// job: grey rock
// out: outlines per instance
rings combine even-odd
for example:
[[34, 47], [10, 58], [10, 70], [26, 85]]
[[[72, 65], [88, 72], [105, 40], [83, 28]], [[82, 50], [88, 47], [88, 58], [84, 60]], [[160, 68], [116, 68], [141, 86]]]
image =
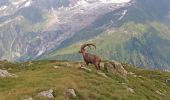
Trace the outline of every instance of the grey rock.
[[38, 93], [38, 95], [36, 96], [42, 97], [46, 97], [50, 99], [54, 98], [53, 94], [53, 90], [52, 89]]
[[75, 96], [76, 98], [76, 94], [74, 89], [67, 89], [65, 93], [67, 97], [67, 100], [72, 100]]
[[4, 77], [2, 78], [9, 77], [17, 77], [17, 75], [10, 73], [6, 70], [4, 70], [0, 69], [0, 77]]
[[124, 77], [127, 77], [128, 72], [125, 70], [121, 63], [118, 62], [113, 60], [114, 61], [108, 62], [107, 61], [104, 65], [104, 68], [105, 72], [115, 74], [119, 74]]
[[128, 87], [127, 90], [132, 93], [135, 93], [133, 89]]

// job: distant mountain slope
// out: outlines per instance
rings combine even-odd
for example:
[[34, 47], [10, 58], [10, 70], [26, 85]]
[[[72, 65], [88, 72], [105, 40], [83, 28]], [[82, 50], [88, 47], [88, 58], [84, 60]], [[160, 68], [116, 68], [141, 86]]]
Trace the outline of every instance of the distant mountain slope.
[[[80, 54], [78, 54], [78, 50], [80, 49], [80, 45], [83, 43], [95, 43], [97, 46], [97, 50], [97, 54], [102, 56], [104, 60], [111, 59], [116, 59], [120, 61], [127, 62], [133, 64], [137, 66], [142, 66], [148, 68], [165, 69], [169, 69], [170, 64], [169, 60], [170, 54], [169, 49], [170, 51], [170, 31], [167, 26], [163, 25], [158, 22], [152, 22], [145, 24], [136, 24], [132, 22], [129, 22], [121, 27], [120, 29], [116, 30], [108, 30], [100, 35], [92, 39], [81, 41], [66, 48], [61, 49], [51, 53], [47, 56], [44, 57], [47, 59], [60, 59], [69, 60], [67, 59], [73, 60], [77, 60], [82, 58]], [[96, 52], [96, 51], [92, 51], [92, 52]]]
[[17, 60], [18, 61], [25, 61], [35, 59], [45, 53], [48, 53], [56, 49], [63, 42], [67, 39], [71, 37], [75, 34], [79, 34], [78, 32], [91, 24], [95, 20], [99, 17], [109, 12], [129, 5], [129, 0], [123, 0], [120, 2], [113, 0], [106, 1], [100, 0], [93, 1], [89, 0], [33, 0], [6, 0], [4, 1], [0, 1], [1, 6], [0, 7], [0, 39], [1, 43], [0, 44], [0, 54], [1, 52], [0, 59], [7, 59], [13, 61]]
[[[169, 25], [170, 21], [168, 18], [169, 13], [170, 15], [170, 1], [168, 0], [163, 1], [163, 2], [160, 0], [144, 0], [142, 1], [138, 0], [134, 0], [133, 2], [132, 0], [132, 5], [125, 7], [123, 7], [120, 9], [115, 10], [104, 15], [95, 20], [91, 25], [77, 32], [80, 34], [76, 34], [71, 38], [63, 42], [65, 43], [61, 44], [62, 46], [68, 44], [70, 44], [83, 39], [85, 40], [86, 39], [92, 38], [95, 36], [96, 36], [106, 30], [113, 27], [117, 28], [124, 24], [125, 24], [130, 21], [138, 23], [144, 23], [148, 21], [159, 21], [165, 23], [165, 20]], [[163, 6], [160, 6], [161, 5]]]
[[[170, 0], [118, 0], [72, 0], [5, 0], [1, 0], [0, 3], [0, 59], [7, 59], [11, 61], [26, 61], [36, 59], [53, 59], [80, 60], [81, 56], [77, 52], [81, 43], [88, 42], [94, 42], [99, 47], [97, 53], [101, 55], [105, 59], [115, 59], [133, 64], [139, 66], [154, 68], [163, 69], [169, 68], [170, 64], [169, 60], [169, 56], [170, 22]], [[104, 49], [108, 48], [108, 50]]]
[[[67, 40], [63, 42], [59, 48], [49, 54], [41, 57], [47, 59], [52, 59], [77, 60], [81, 59], [81, 55], [77, 53], [82, 43], [95, 43], [98, 47], [97, 54], [102, 56], [103, 60], [108, 59], [115, 59], [129, 63], [133, 64], [133, 65], [146, 67], [160, 69], [170, 69], [170, 60], [169, 62], [170, 54], [170, 32], [169, 21], [170, 4], [168, 0], [166, 0], [163, 2], [159, 0], [145, 0], [141, 1], [136, 0], [131, 6], [122, 8], [106, 14], [98, 18], [93, 24], [86, 28], [82, 30], [78, 34]], [[164, 5], [165, 7], [159, 5]], [[97, 51], [92, 51], [95, 52]]]

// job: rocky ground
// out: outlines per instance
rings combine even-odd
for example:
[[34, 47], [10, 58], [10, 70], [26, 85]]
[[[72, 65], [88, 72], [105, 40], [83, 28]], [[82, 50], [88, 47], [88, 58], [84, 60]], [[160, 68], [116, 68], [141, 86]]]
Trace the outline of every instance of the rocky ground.
[[153, 70], [146, 70], [137, 68], [127, 64], [123, 64], [116, 61], [110, 61], [101, 63], [102, 69], [101, 71], [97, 71], [93, 65], [88, 66], [88, 67], [83, 64], [85, 63], [79, 62], [55, 61], [32, 61], [24, 63], [12, 63], [5, 61], [0, 61], [0, 96], [1, 100], [61, 100], [112, 100], [110, 99], [117, 100], [138, 100], [136, 99], [143, 100], [168, 100], [170, 97], [170, 73]]

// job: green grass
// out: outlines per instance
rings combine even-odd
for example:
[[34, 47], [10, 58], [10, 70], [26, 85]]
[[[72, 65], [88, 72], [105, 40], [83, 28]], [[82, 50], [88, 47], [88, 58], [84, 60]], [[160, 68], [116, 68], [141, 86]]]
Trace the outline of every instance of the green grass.
[[[16, 78], [0, 78], [0, 96], [1, 100], [20, 100], [26, 97], [32, 97], [36, 100], [46, 100], [46, 98], [40, 98], [36, 96], [39, 92], [53, 88], [55, 97], [54, 100], [66, 100], [65, 91], [69, 88], [75, 89], [77, 96], [74, 100], [86, 100], [90, 97], [90, 100], [147, 100], [168, 100], [170, 97], [170, 84], [165, 81], [170, 77], [170, 73], [163, 72], [159, 71], [154, 71], [139, 69], [126, 64], [124, 64], [125, 68], [129, 71], [134, 73], [138, 76], [128, 75], [128, 81], [125, 81], [119, 76], [108, 75], [108, 78], [98, 75], [96, 70], [94, 66], [90, 65], [88, 68], [92, 69], [92, 72], [88, 72], [78, 69], [80, 62], [54, 61], [34, 61], [32, 62], [28, 62], [20, 64], [18, 63], [1, 62], [0, 69], [7, 69], [9, 72], [17, 74], [20, 77]], [[127, 90], [128, 87], [133, 89], [136, 93], [132, 93]], [[160, 95], [155, 92], [159, 91], [165, 95]], [[52, 68], [55, 66], [59, 66], [59, 69]], [[70, 63], [70, 67], [66, 66]]]

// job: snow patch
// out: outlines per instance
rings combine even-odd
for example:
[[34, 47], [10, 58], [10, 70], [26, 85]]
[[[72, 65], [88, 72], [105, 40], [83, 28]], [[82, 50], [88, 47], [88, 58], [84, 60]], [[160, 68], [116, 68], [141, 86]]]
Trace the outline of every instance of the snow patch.
[[[86, 7], [91, 4], [124, 4], [128, 3], [132, 0], [79, 0], [73, 5], [77, 6], [81, 6]], [[95, 6], [96, 5], [94, 5], [94, 6]]]
[[118, 21], [119, 21], [127, 14], [127, 10], [124, 10], [121, 17], [119, 17]]
[[28, 0], [17, 0], [19, 1], [17, 1], [12, 2], [11, 0], [12, 4], [13, 5], [19, 5], [24, 2]]
[[117, 4], [126, 3], [130, 2], [132, 0], [85, 0], [88, 2], [95, 2], [108, 3], [113, 3]]
[[2, 6], [0, 9], [1, 10], [3, 10], [7, 8], [7, 6]]
[[79, 0], [81, 1], [78, 1], [76, 5], [79, 6], [84, 6], [85, 7], [89, 5], [89, 3], [88, 2], [84, 0]]
[[40, 50], [39, 51], [36, 56], [37, 57], [43, 54], [46, 49], [44, 48], [43, 48]]
[[31, 1], [27, 1], [24, 6], [25, 7], [26, 7], [30, 6], [32, 2]]

